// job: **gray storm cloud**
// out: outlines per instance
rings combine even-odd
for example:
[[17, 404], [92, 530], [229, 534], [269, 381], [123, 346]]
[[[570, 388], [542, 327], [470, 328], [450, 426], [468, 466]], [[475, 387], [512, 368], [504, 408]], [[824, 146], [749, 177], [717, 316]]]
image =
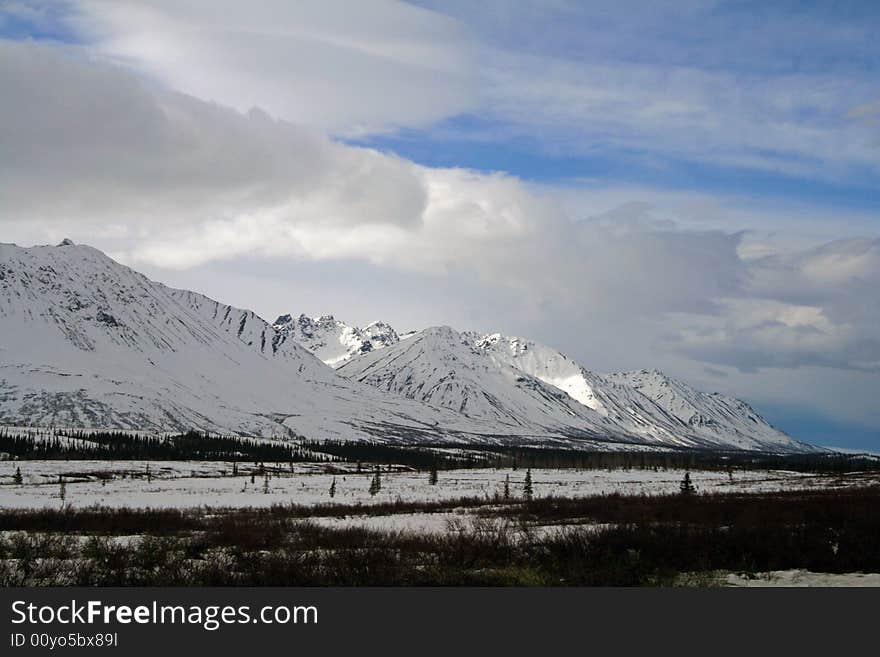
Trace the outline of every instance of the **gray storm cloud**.
[[141, 83], [130, 71], [108, 64], [92, 62], [82, 53], [23, 42], [0, 42], [0, 75], [6, 95], [0, 109], [5, 157], [0, 162], [5, 220], [41, 222], [59, 217], [97, 225], [111, 224], [140, 237], [149, 237], [162, 225], [172, 224], [196, 238], [191, 226], [200, 221], [224, 222], [284, 208], [288, 223], [306, 222], [312, 226], [346, 226], [371, 221], [391, 226], [417, 222], [426, 201], [422, 180], [409, 163], [364, 149], [346, 148], [313, 131], [274, 120], [258, 109], [243, 113]]

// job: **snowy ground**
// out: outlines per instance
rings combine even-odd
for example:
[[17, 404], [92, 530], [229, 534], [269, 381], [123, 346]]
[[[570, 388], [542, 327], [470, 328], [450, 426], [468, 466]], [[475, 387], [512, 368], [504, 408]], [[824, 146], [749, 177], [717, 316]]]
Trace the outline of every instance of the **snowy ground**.
[[880, 587], [880, 573], [845, 573], [839, 574], [817, 573], [801, 570], [786, 570], [784, 571], [772, 571], [747, 577], [734, 573], [728, 574], [725, 581], [727, 586], [746, 587]]
[[[269, 477], [260, 476], [252, 464], [238, 464], [235, 477], [232, 462], [85, 461], [0, 461], [0, 509], [107, 506], [141, 508], [264, 507], [276, 504], [317, 505], [312, 516], [299, 522], [315, 522], [331, 528], [362, 527], [373, 530], [424, 533], [441, 533], [460, 530], [490, 531], [509, 522], [515, 541], [525, 536], [542, 536], [562, 528], [560, 521], [510, 520], [493, 516], [495, 494], [501, 494], [507, 476], [512, 496], [521, 496], [526, 470], [467, 469], [440, 471], [437, 485], [430, 485], [427, 472], [415, 472], [398, 467], [396, 471], [382, 470], [382, 489], [375, 497], [368, 493], [375, 467], [365, 465], [359, 474], [353, 464], [297, 463], [292, 466], [267, 464]], [[534, 496], [578, 497], [612, 493], [652, 495], [677, 492], [684, 470], [614, 470], [532, 469]], [[880, 485], [880, 473], [852, 473], [844, 475], [820, 475], [781, 471], [735, 471], [732, 477], [725, 472], [691, 471], [691, 478], [699, 492], [755, 492], [842, 488], [851, 486]], [[805, 586], [880, 586], [880, 573], [829, 574], [792, 570], [745, 575], [736, 573], [698, 573], [685, 585], [754, 587]], [[477, 507], [450, 504], [435, 511], [369, 514], [370, 505], [392, 502], [444, 502], [466, 497], [484, 498], [487, 502]], [[326, 511], [325, 504], [363, 505], [363, 509], [345, 510], [351, 515], [337, 516]], [[599, 529], [607, 525], [571, 518], [579, 529]], [[112, 538], [117, 543], [138, 543], [144, 536], [121, 535]], [[336, 479], [336, 495], [331, 499], [329, 489]], [[14, 482], [17, 469], [21, 472], [22, 484]], [[529, 522], [524, 534], [518, 522]], [[63, 501], [59, 476], [65, 481]]]
[[457, 526], [471, 527], [470, 521], [472, 510], [463, 508], [446, 512], [428, 513], [407, 513], [373, 516], [318, 517], [311, 519], [321, 525], [335, 529], [358, 527], [376, 531], [396, 531], [418, 533], [443, 533]]
[[[82, 507], [97, 505], [112, 507], [262, 507], [277, 504], [371, 504], [396, 501], [411, 502], [449, 500], [464, 497], [483, 497], [489, 500], [502, 491], [505, 477], [509, 476], [512, 495], [521, 495], [525, 470], [470, 469], [441, 471], [437, 485], [429, 485], [428, 474], [409, 471], [382, 472], [382, 489], [375, 497], [369, 494], [372, 471], [367, 465], [359, 475], [347, 463], [337, 475], [327, 473], [325, 464], [311, 463], [282, 466], [269, 476], [268, 483], [258, 474], [251, 478], [251, 465], [238, 465], [238, 476], [232, 476], [232, 462], [65, 461], [0, 461], [0, 508], [56, 507], [61, 505], [59, 475], [65, 479], [65, 506]], [[634, 494], [659, 494], [676, 492], [685, 472], [680, 470], [614, 470], [532, 469], [534, 496], [586, 496], [611, 493]], [[736, 471], [731, 478], [724, 472], [693, 471], [690, 475], [699, 492], [745, 492], [839, 487], [880, 483], [878, 474], [820, 475], [780, 471]], [[15, 469], [21, 470], [23, 484], [14, 484]], [[335, 476], [337, 494], [331, 499], [329, 489]]]

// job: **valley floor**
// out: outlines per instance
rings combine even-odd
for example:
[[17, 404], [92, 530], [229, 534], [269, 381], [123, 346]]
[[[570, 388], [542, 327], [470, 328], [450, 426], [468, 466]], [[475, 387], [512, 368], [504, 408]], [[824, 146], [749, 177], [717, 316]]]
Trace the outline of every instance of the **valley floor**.
[[[319, 463], [267, 464], [263, 470], [251, 463], [183, 461], [0, 461], [0, 508], [86, 507], [90, 506], [167, 508], [214, 507], [268, 507], [279, 504], [382, 504], [396, 501], [413, 502], [434, 502], [468, 497], [492, 500], [502, 494], [507, 477], [512, 498], [522, 494], [526, 469], [482, 469], [440, 470], [436, 486], [429, 483], [429, 473], [382, 465], [380, 492], [373, 496], [369, 491], [374, 469], [366, 464], [358, 474], [355, 464], [343, 463], [330, 465]], [[583, 497], [616, 493], [624, 495], [663, 495], [677, 492], [686, 471], [673, 469], [589, 470], [565, 469], [532, 469], [534, 497]], [[821, 474], [786, 471], [696, 471], [689, 473], [698, 493], [761, 492], [841, 488], [880, 484], [880, 472], [840, 474]], [[21, 471], [22, 484], [13, 484], [16, 469]], [[65, 497], [61, 501], [59, 477], [64, 478]], [[329, 492], [334, 478], [336, 482], [335, 496], [331, 499]]]
[[680, 495], [683, 469], [530, 469], [534, 499], [524, 496], [526, 470], [480, 468], [439, 471], [434, 485], [428, 474], [400, 466], [380, 466], [381, 490], [370, 495], [375, 466], [346, 463], [267, 464], [183, 461], [0, 461], [0, 586], [83, 585], [546, 585], [793, 586], [880, 586], [880, 516], [880, 472], [806, 473], [778, 470], [690, 470], [696, 494]]

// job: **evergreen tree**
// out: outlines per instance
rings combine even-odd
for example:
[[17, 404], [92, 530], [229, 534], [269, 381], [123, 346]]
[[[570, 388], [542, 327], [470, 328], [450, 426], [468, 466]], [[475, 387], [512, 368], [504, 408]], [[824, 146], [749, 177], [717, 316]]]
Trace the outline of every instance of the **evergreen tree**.
[[436, 463], [432, 463], [431, 468], [429, 474], [429, 485], [436, 485], [438, 481], [438, 474], [437, 467]]
[[238, 475], [237, 461], [233, 461], [232, 472], [232, 476], [234, 477]]
[[334, 498], [336, 493], [336, 480], [335, 475], [332, 480], [331, 485], [329, 490], [329, 494], [331, 498]]
[[689, 472], [686, 472], [684, 477], [680, 484], [680, 493], [683, 495], [690, 495], [695, 492], [695, 488], [691, 480]]
[[269, 480], [268, 473], [264, 473], [263, 494], [268, 494], [269, 492]]
[[63, 504], [66, 498], [66, 483], [64, 480], [62, 475], [59, 475], [59, 496]]
[[369, 492], [371, 496], [375, 496], [381, 489], [381, 479], [380, 468], [377, 466], [375, 473], [371, 481]]
[[15, 484], [20, 485], [23, 483], [23, 478], [20, 469], [20, 467], [17, 467], [14, 475], [13, 480]]
[[527, 471], [526, 476], [524, 481], [523, 492], [524, 499], [528, 501], [531, 501], [533, 497], [533, 487], [530, 467]]
[[503, 499], [506, 501], [510, 500], [510, 481], [509, 474], [506, 474], [503, 490]]

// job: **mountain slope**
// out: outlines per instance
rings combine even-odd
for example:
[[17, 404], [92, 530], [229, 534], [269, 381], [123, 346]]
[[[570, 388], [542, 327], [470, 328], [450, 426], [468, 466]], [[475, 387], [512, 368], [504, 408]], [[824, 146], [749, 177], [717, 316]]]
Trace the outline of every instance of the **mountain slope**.
[[[655, 372], [596, 375], [555, 350], [523, 339], [456, 332], [445, 326], [402, 337], [382, 322], [358, 330], [332, 318], [281, 317], [274, 328], [250, 311], [231, 307], [190, 291], [173, 289], [151, 281], [94, 249], [65, 242], [58, 246], [25, 248], [0, 243], [0, 424], [172, 431], [191, 429], [262, 436], [304, 436], [310, 438], [478, 441], [571, 441], [609, 448], [643, 445], [800, 451], [808, 448], [773, 428], [743, 401], [700, 392]], [[340, 367], [335, 372], [299, 342]]]
[[590, 372], [568, 357], [553, 349], [528, 340], [495, 334], [476, 338], [476, 344], [498, 361], [521, 370], [565, 391], [578, 401], [620, 424], [624, 430], [666, 442], [684, 445], [700, 444], [706, 446], [735, 449], [798, 451], [813, 451], [813, 447], [797, 441], [772, 426], [745, 402], [716, 393], [710, 394], [700, 392], [684, 383], [668, 377], [657, 371], [601, 375]]
[[489, 358], [465, 336], [447, 327], [434, 327], [425, 330], [395, 345], [363, 355], [348, 362], [338, 370], [340, 374], [383, 390], [453, 410], [468, 417], [492, 422], [504, 431], [552, 432], [589, 437], [628, 438], [592, 410], [578, 403], [565, 393], [513, 368], [500, 366]]
[[610, 382], [584, 368], [556, 350], [525, 339], [505, 336], [496, 333], [488, 336], [471, 336], [476, 346], [495, 362], [502, 366], [510, 367], [560, 389], [579, 403], [591, 409], [620, 432], [672, 445], [695, 446], [691, 436], [683, 430], [679, 421], [644, 396], [628, 387]]
[[92, 248], [65, 243], [56, 247], [25, 248], [0, 244], [0, 423], [161, 430], [198, 429], [265, 436], [300, 435], [312, 438], [365, 438], [379, 436], [416, 439], [427, 433], [434, 439], [488, 433], [493, 429], [453, 413], [377, 391], [339, 376], [293, 340], [278, 332], [250, 311], [233, 308], [192, 292], [172, 289], [151, 281]]
[[460, 334], [447, 327], [433, 327], [393, 346], [352, 359], [338, 370], [340, 374], [385, 390], [452, 409], [471, 417], [536, 431], [549, 430], [566, 435], [677, 446], [794, 451], [811, 449], [769, 426], [741, 401], [727, 400], [724, 415], [714, 407], [720, 403], [715, 396], [689, 396], [696, 408], [703, 408], [715, 421], [710, 430], [676, 412], [674, 408], [643, 392], [624, 377], [603, 377], [587, 370], [554, 349], [526, 340], [494, 334], [486, 336], [473, 333]]
[[742, 449], [759, 449], [777, 446], [798, 450], [808, 447], [794, 440], [768, 423], [750, 406], [741, 400], [716, 393], [701, 392], [656, 370], [643, 370], [636, 372], [626, 372], [607, 375], [608, 380], [626, 385], [640, 392], [686, 425], [693, 434], [710, 441], [722, 440], [733, 448]]

